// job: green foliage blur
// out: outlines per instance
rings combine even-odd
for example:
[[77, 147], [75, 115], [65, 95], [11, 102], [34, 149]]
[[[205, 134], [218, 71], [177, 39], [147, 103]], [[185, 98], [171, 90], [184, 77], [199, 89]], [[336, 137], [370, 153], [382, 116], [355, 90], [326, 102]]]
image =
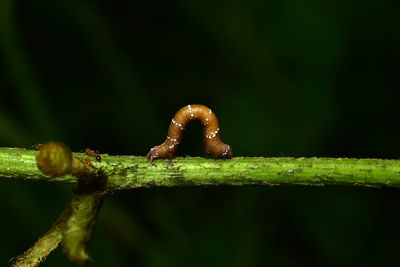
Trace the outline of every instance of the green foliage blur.
[[[232, 146], [236, 156], [293, 156], [398, 158], [400, 149], [399, 134], [399, 67], [400, 57], [399, 2], [394, 0], [336, 1], [257, 0], [239, 1], [160, 1], [24, 1], [0, 0], [0, 146], [27, 147], [53, 140], [62, 141], [76, 151], [89, 147], [110, 154], [146, 155], [150, 147], [163, 142], [172, 116], [183, 105], [199, 103], [209, 106], [219, 117], [222, 140]], [[91, 248], [94, 266], [396, 266], [400, 247], [399, 212], [400, 192], [394, 189], [277, 187], [249, 187], [173, 188], [142, 189], [117, 193], [108, 198], [100, 212]], [[1, 235], [0, 266], [6, 266], [9, 260], [30, 247], [50, 226], [72, 196], [71, 187], [67, 185], [0, 179]], [[202, 156], [201, 125], [193, 123], [186, 131], [178, 155]], [[42, 266], [73, 266], [58, 248]]]

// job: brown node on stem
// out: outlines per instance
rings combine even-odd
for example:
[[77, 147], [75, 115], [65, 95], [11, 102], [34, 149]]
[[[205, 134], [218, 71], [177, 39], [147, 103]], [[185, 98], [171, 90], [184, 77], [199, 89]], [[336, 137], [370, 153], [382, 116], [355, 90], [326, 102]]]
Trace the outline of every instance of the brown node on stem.
[[57, 142], [51, 142], [41, 145], [39, 154], [37, 157], [37, 164], [39, 169], [45, 174], [54, 177], [60, 176], [71, 173], [72, 169], [73, 161], [72, 153], [68, 147], [61, 143]]
[[58, 223], [61, 229], [62, 237], [63, 250], [67, 255], [69, 259], [80, 265], [84, 265], [90, 258], [88, 251], [88, 247], [93, 231], [97, 214], [104, 198], [108, 192], [106, 185], [107, 177], [104, 172], [93, 167], [92, 165], [73, 156], [69, 148], [63, 144], [58, 142], [49, 142], [41, 146], [37, 161], [38, 168], [45, 174], [54, 177], [70, 174], [78, 177], [78, 183], [74, 190], [76, 194], [66, 209], [65, 214]]
[[69, 148], [60, 142], [49, 142], [41, 146], [37, 160], [38, 168], [45, 174], [54, 177], [62, 176], [68, 174], [78, 177], [78, 186], [75, 191], [88, 191], [104, 189], [106, 184], [106, 176], [102, 171], [95, 168], [90, 164], [88, 164], [73, 156]]

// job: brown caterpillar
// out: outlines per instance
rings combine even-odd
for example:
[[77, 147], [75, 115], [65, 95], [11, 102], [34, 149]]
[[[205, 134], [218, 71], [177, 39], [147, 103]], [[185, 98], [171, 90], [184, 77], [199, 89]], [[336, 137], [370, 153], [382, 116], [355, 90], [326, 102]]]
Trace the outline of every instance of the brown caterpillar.
[[206, 156], [210, 154], [215, 158], [231, 158], [233, 154], [232, 149], [229, 145], [225, 144], [220, 140], [219, 131], [218, 120], [212, 111], [207, 107], [203, 105], [189, 105], [182, 108], [176, 113], [171, 122], [168, 131], [167, 139], [161, 145], [153, 147], [146, 156], [149, 162], [151, 162], [155, 159], [160, 158], [166, 158], [171, 159], [174, 155], [182, 139], [182, 134], [190, 120], [200, 120], [203, 126], [203, 136], [205, 152]]

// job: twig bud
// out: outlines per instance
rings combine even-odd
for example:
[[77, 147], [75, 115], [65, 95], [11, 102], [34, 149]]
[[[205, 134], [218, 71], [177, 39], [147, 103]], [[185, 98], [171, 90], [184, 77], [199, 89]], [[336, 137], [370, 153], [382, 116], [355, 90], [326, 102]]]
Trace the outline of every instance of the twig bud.
[[37, 157], [37, 165], [40, 170], [45, 174], [54, 177], [60, 176], [71, 173], [73, 161], [72, 153], [68, 147], [63, 144], [59, 142], [48, 142], [50, 143], [43, 144], [40, 149], [39, 155]]

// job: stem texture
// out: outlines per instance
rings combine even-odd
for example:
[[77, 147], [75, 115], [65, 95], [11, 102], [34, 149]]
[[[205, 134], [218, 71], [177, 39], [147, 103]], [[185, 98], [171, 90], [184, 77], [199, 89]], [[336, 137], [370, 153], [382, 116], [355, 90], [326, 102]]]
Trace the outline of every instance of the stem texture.
[[[107, 190], [124, 190], [142, 187], [191, 185], [195, 186], [208, 185], [306, 185], [314, 186], [335, 185], [343, 185], [377, 187], [400, 187], [400, 160], [368, 159], [333, 158], [296, 158], [280, 157], [274, 158], [252, 157], [240, 157], [218, 160], [195, 157], [191, 158], [176, 158], [171, 161], [167, 160], [156, 160], [152, 164], [148, 163], [145, 157], [133, 156], [110, 156], [102, 153], [102, 162], [97, 162], [93, 159], [93, 166], [100, 169], [108, 176], [107, 183]], [[69, 174], [61, 177], [51, 178], [43, 174], [36, 166], [37, 151], [15, 148], [0, 148], [0, 176], [15, 179], [29, 179], [68, 183], [77, 183], [77, 178]], [[86, 158], [87, 156], [80, 153], [73, 153], [77, 158]]]

